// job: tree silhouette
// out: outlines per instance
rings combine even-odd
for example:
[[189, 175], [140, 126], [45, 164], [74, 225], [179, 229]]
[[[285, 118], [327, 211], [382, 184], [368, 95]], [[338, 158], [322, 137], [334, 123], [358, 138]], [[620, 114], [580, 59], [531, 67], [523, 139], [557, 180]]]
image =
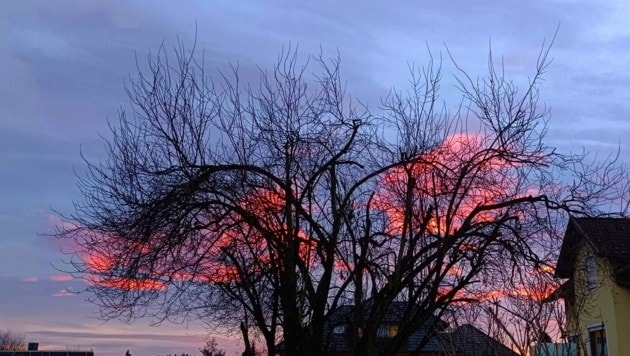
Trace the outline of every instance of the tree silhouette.
[[[282, 52], [273, 71], [260, 70], [258, 84], [242, 83], [238, 70], [210, 78], [196, 56], [182, 45], [176, 49], [174, 61], [162, 47], [126, 89], [133, 107], [132, 115], [122, 110], [118, 124], [112, 125], [106, 161], [88, 162], [89, 173], [79, 183], [84, 197], [59, 231], [59, 237], [74, 238], [78, 249], [70, 266], [86, 280], [104, 318], [156, 317], [160, 320], [200, 317], [211, 326], [237, 331], [243, 323], [263, 338], [269, 355], [274, 355], [280, 339], [285, 354], [322, 355], [326, 350], [331, 331], [327, 324], [330, 314], [341, 305], [354, 306], [351, 347], [358, 356], [373, 353], [394, 354], [413, 332], [453, 308], [475, 300], [497, 288], [490, 282], [498, 275], [517, 274], [553, 260], [550, 251], [558, 246], [558, 221], [565, 213], [596, 214], [620, 194], [625, 175], [613, 162], [589, 163], [583, 155], [564, 155], [545, 143], [547, 111], [538, 107], [538, 88], [547, 67], [548, 48], [543, 47], [533, 75], [522, 90], [505, 78], [490, 56], [488, 76], [477, 80], [459, 71], [458, 84], [464, 103], [449, 112], [438, 99], [442, 68], [432, 61], [423, 69], [412, 68], [408, 91], [393, 90], [382, 102], [382, 111], [371, 113], [347, 94], [340, 73], [339, 59], [316, 56], [301, 65], [296, 51]], [[376, 344], [378, 328], [393, 304], [402, 305], [397, 335]]]
[[27, 351], [27, 346], [24, 335], [19, 333], [14, 332], [9, 330], [0, 331], [0, 350], [19, 351]]
[[218, 348], [218, 345], [215, 338], [211, 338], [206, 341], [206, 343], [203, 348], [200, 349], [202, 356], [226, 356], [225, 351]]

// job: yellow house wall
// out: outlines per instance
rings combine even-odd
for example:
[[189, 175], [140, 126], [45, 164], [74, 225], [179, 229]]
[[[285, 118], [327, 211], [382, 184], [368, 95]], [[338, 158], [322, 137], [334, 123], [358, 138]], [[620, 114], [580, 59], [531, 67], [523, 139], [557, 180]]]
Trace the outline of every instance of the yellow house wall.
[[579, 333], [584, 346], [588, 346], [588, 328], [604, 325], [605, 327], [609, 355], [626, 355], [630, 350], [630, 290], [619, 286], [612, 280], [610, 268], [606, 260], [597, 258], [598, 288], [589, 292], [586, 287], [585, 267], [585, 259], [591, 252], [590, 247], [583, 245], [579, 250], [576, 260], [576, 270], [574, 276], [577, 298], [585, 298], [578, 302], [579, 318]]
[[616, 284], [614, 284], [611, 289], [611, 293], [613, 301], [616, 320], [616, 328], [618, 339], [617, 343], [620, 351], [619, 355], [630, 354], [630, 289], [622, 287]]

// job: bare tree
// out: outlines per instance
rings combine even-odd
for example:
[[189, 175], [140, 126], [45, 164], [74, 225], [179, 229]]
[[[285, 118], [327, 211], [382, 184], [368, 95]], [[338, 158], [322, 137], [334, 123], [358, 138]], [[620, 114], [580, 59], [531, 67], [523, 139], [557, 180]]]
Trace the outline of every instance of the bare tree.
[[564, 325], [562, 305], [549, 300], [550, 295], [559, 287], [560, 283], [554, 278], [550, 266], [545, 268], [514, 276], [509, 276], [509, 280], [502, 280], [502, 276], [496, 276], [500, 281], [497, 285], [499, 289], [488, 295], [480, 296], [482, 299], [465, 307], [470, 310], [462, 315], [462, 310], [456, 310], [453, 315], [459, 322], [463, 321], [475, 325], [496, 339], [507, 345], [519, 355], [529, 355], [531, 346], [544, 343], [551, 343], [553, 340], [560, 341], [562, 337], [562, 329]]
[[[519, 355], [575, 355], [577, 339], [569, 338], [571, 327], [567, 323], [567, 314], [571, 317], [575, 310], [565, 310], [564, 298], [575, 298], [564, 283], [553, 275], [554, 269], [552, 265], [544, 264], [529, 272], [525, 267], [515, 271], [506, 270], [514, 273], [496, 274], [491, 284], [494, 289], [486, 293], [479, 293], [474, 296], [478, 299], [463, 306], [451, 308], [447, 314], [447, 319], [453, 328], [463, 324], [471, 324], [505, 345]], [[573, 303], [573, 307], [578, 313], [584, 312], [584, 306]]]
[[[394, 354], [415, 331], [442, 316], [451, 307], [476, 300], [496, 273], [515, 273], [545, 262], [557, 238], [555, 220], [562, 213], [589, 214], [618, 195], [624, 173], [611, 163], [587, 164], [582, 155], [562, 155], [544, 142], [547, 111], [537, 107], [538, 85], [546, 69], [548, 48], [543, 48], [533, 76], [521, 91], [490, 63], [488, 78], [475, 80], [461, 71], [459, 83], [465, 104], [450, 112], [439, 102], [440, 64], [432, 62], [423, 70], [412, 69], [411, 88], [406, 92], [393, 90], [375, 115], [346, 96], [340, 75], [339, 59], [317, 56], [301, 65], [296, 51], [282, 52], [273, 71], [260, 70], [258, 84], [242, 83], [237, 70], [210, 78], [193, 53], [180, 46], [173, 61], [162, 47], [127, 88], [134, 114], [122, 111], [108, 143], [109, 157], [106, 161], [88, 162], [89, 173], [78, 183], [84, 196], [58, 233], [60, 237], [73, 238], [78, 248], [71, 263], [73, 272], [86, 279], [104, 318], [156, 317], [158, 321], [199, 316], [212, 326], [248, 334], [250, 329], [264, 338], [268, 354], [275, 354], [280, 337], [285, 354], [321, 355], [327, 350], [327, 319], [340, 305], [353, 305], [352, 344], [355, 354]], [[401, 323], [395, 335], [377, 343], [379, 326], [394, 308]], [[313, 62], [320, 71], [311, 77]], [[423, 342], [412, 353], [421, 352]]]
[[215, 338], [209, 338], [203, 348], [200, 349], [202, 356], [225, 356], [225, 351], [218, 348], [218, 346]]
[[27, 350], [27, 346], [24, 335], [19, 333], [14, 332], [9, 330], [0, 331], [0, 350], [19, 351], [23, 351]]

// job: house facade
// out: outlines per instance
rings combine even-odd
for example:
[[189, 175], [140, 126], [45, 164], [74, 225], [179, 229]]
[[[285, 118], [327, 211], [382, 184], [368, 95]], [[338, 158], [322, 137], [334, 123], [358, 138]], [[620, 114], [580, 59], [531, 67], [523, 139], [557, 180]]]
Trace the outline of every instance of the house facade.
[[556, 277], [567, 279], [562, 288], [562, 296], [565, 301], [565, 309], [567, 320], [567, 335], [571, 341], [577, 343], [579, 354], [591, 356], [610, 355], [623, 355], [630, 354], [630, 218], [578, 218], [570, 217], [556, 268]]

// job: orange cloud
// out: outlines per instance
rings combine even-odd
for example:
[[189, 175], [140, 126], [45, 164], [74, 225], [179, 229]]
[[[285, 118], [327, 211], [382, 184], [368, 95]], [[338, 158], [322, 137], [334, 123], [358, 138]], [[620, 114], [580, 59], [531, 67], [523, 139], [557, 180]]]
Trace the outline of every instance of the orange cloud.
[[51, 282], [52, 281], [59, 282], [64, 282], [69, 281], [73, 279], [72, 276], [68, 275], [54, 275], [50, 277]]
[[515, 297], [519, 296], [524, 297], [531, 299], [535, 301], [542, 301], [548, 298], [559, 286], [554, 284], [548, 283], [542, 283], [535, 286], [522, 286], [514, 290], [511, 295]]
[[[415, 161], [403, 167], [391, 170], [382, 179], [381, 189], [375, 199], [375, 207], [387, 213], [390, 224], [390, 233], [398, 233], [402, 231], [405, 216], [406, 196], [409, 182], [413, 182], [413, 208], [425, 213], [429, 205], [436, 209], [427, 221], [422, 222], [430, 233], [438, 235], [449, 234], [459, 228], [461, 224], [474, 210], [477, 206], [496, 203], [515, 193], [516, 182], [509, 170], [516, 168], [516, 164], [504, 160], [487, 148], [488, 144], [483, 136], [462, 133], [449, 136], [441, 145], [431, 151], [417, 157]], [[490, 221], [494, 218], [492, 211], [476, 213], [474, 222]]]
[[538, 266], [535, 270], [535, 272], [539, 274], [550, 274], [554, 272], [556, 267], [555, 268], [555, 264], [545, 264]]
[[[389, 220], [390, 234], [401, 233], [404, 220], [404, 193], [409, 179], [415, 179], [414, 199], [428, 199], [424, 204], [436, 205], [436, 212], [424, 223], [430, 233], [441, 235], [452, 233], [478, 204], [486, 204], [498, 201], [512, 190], [514, 182], [506, 171], [510, 169], [509, 164], [492, 157], [480, 157], [474, 156], [485, 149], [486, 142], [482, 135], [462, 134], [450, 135], [440, 146], [421, 156], [414, 162], [405, 167], [394, 169], [383, 177], [381, 188], [375, 197], [374, 207], [385, 213]], [[268, 239], [241, 216], [234, 213], [224, 219], [225, 231], [200, 231], [206, 237], [188, 247], [192, 255], [215, 257], [220, 256], [226, 251], [232, 251], [237, 257], [252, 261], [250, 272], [255, 273], [274, 260], [272, 248], [267, 245]], [[137, 245], [116, 237], [98, 237], [96, 253], [90, 250], [84, 261], [93, 276], [90, 282], [99, 285], [133, 290], [142, 289], [165, 289], [166, 285], [158, 280], [168, 275], [169, 271], [153, 271], [150, 279], [131, 279], [107, 276], [119, 263], [116, 257], [117, 249], [134, 249], [141, 253], [149, 253], [152, 243]], [[313, 252], [317, 247], [317, 241], [297, 227], [295, 231], [288, 231], [283, 218], [285, 199], [283, 190], [271, 188], [258, 188], [239, 203], [242, 209], [260, 217], [257, 222], [261, 228], [275, 234], [283, 235], [295, 234], [299, 242], [299, 254], [305, 263], [312, 266], [315, 262]], [[194, 271], [188, 271], [184, 264], [175, 277], [184, 280], [192, 278], [210, 283], [240, 279], [236, 269], [224, 261], [203, 261]], [[453, 196], [456, 184], [460, 184], [461, 167], [468, 161], [474, 161], [477, 171], [463, 183], [467, 187], [457, 194], [458, 202], [453, 206], [440, 200]], [[476, 221], [492, 220], [491, 212], [475, 216]], [[476, 245], [470, 243], [460, 245], [463, 250], [474, 250]], [[456, 275], [462, 271], [456, 265], [450, 273]], [[201, 277], [199, 270], [211, 271]], [[165, 266], [170, 266], [175, 261], [166, 261]], [[345, 267], [336, 263], [337, 268]]]
[[89, 280], [89, 282], [101, 286], [120, 289], [125, 290], [165, 290], [168, 286], [163, 282], [152, 279], [113, 278], [102, 279], [94, 278]]
[[91, 272], [96, 273], [105, 273], [109, 271], [114, 267], [114, 263], [112, 260], [112, 258], [103, 254], [89, 254], [86, 259], [85, 262], [89, 268]]

